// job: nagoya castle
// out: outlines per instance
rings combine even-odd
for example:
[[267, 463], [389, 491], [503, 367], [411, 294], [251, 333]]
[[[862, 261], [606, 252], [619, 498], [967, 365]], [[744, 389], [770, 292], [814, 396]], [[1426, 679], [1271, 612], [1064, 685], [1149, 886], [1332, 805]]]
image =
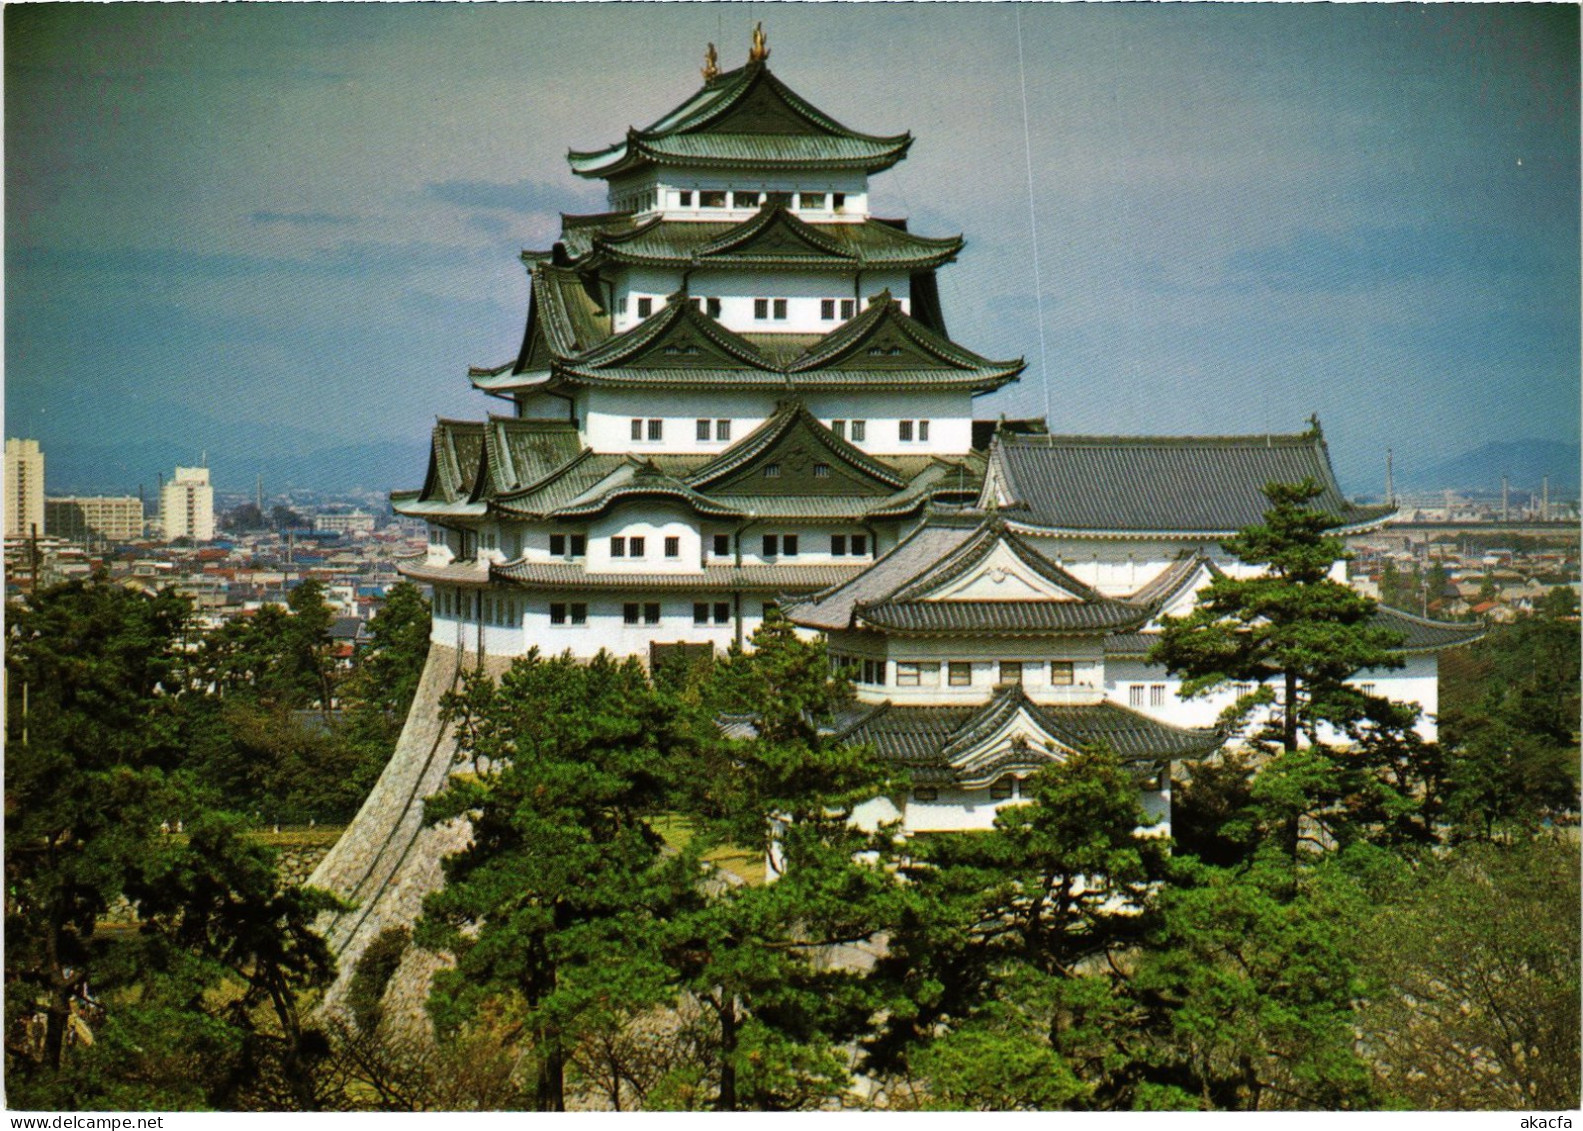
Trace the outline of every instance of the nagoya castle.
[[[1132, 765], [1146, 807], [1169, 821], [1171, 762], [1208, 753], [1219, 742], [1210, 725], [1242, 688], [1183, 702], [1177, 680], [1145, 660], [1161, 615], [1184, 615], [1211, 576], [1247, 570], [1219, 542], [1263, 515], [1265, 483], [1315, 479], [1337, 535], [1377, 528], [1392, 510], [1352, 506], [1338, 489], [1318, 423], [1299, 434], [1184, 438], [1061, 436], [1058, 421], [978, 422], [973, 401], [1018, 379], [1023, 359], [991, 360], [950, 338], [935, 276], [963, 249], [961, 236], [919, 234], [870, 210], [869, 180], [906, 158], [912, 136], [859, 133], [832, 118], [774, 76], [758, 32], [745, 66], [719, 72], [711, 44], [699, 89], [678, 107], [605, 148], [569, 153], [571, 173], [607, 184], [608, 210], [566, 217], [551, 249], [521, 253], [532, 284], [524, 335], [511, 362], [469, 371], [470, 382], [499, 406], [481, 420], [439, 420], [421, 489], [392, 493], [396, 511], [428, 522], [428, 553], [403, 571], [433, 591], [433, 636], [428, 666], [396, 752], [359, 815], [312, 879], [354, 903], [328, 930], [342, 967], [332, 1006], [363, 949], [383, 928], [410, 923], [441, 878], [439, 860], [465, 843], [466, 826], [422, 827], [422, 803], [450, 774], [453, 746], [438, 717], [438, 699], [468, 666], [499, 672], [529, 649], [579, 656], [719, 653], [747, 642], [771, 606], [827, 638], [833, 660], [853, 681], [857, 698], [837, 730], [911, 774], [910, 792], [870, 803], [867, 818], [900, 820], [906, 831], [985, 828], [1038, 766], [1101, 739]], [[1404, 668], [1359, 675], [1377, 694], [1420, 704], [1432, 732], [1439, 651], [1477, 633], [1382, 609], [1403, 636]], [[412, 947], [390, 992], [419, 1017], [431, 957]]]

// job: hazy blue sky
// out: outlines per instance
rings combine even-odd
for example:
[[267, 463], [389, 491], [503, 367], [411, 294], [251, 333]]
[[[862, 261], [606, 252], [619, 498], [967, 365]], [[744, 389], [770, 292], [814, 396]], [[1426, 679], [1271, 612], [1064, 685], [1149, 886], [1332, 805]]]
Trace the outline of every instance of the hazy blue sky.
[[214, 446], [202, 418], [284, 423], [349, 439], [423, 438], [436, 414], [477, 417], [498, 404], [468, 390], [465, 367], [510, 359], [519, 343], [528, 294], [517, 251], [550, 244], [560, 210], [598, 210], [601, 190], [569, 175], [565, 150], [597, 148], [654, 119], [695, 90], [705, 41], [718, 41], [724, 68], [743, 62], [753, 21], [764, 20], [777, 75], [854, 129], [915, 134], [911, 158], [875, 181], [877, 208], [932, 236], [964, 232], [968, 250], [940, 275], [947, 320], [956, 339], [990, 357], [1028, 356], [1023, 383], [980, 403], [980, 415], [1042, 413], [1047, 389], [1057, 432], [1292, 432], [1319, 411], [1343, 476], [1355, 490], [1376, 487], [1388, 444], [1408, 469], [1495, 439], [1576, 439], [1579, 426], [1578, 8], [1568, 5], [1024, 5], [1020, 10], [1047, 365], [1040, 356], [1015, 8], [999, 4], [15, 5], [6, 7], [6, 434], [89, 444], [161, 428], [194, 449]]

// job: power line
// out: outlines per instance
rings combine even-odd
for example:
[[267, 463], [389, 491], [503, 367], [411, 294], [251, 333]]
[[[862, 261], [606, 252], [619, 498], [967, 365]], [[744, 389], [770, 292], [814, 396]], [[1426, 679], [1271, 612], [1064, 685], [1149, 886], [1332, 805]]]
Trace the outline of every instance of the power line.
[[1030, 220], [1030, 242], [1035, 280], [1035, 293], [1040, 349], [1040, 361], [1044, 400], [1044, 412], [1047, 430], [1052, 427], [1050, 420], [1051, 410], [1050, 379], [1048, 365], [1042, 302], [1042, 287], [1039, 260], [1030, 131], [1020, 15], [1020, 5], [1015, 6], [1020, 91], [1021, 95]]

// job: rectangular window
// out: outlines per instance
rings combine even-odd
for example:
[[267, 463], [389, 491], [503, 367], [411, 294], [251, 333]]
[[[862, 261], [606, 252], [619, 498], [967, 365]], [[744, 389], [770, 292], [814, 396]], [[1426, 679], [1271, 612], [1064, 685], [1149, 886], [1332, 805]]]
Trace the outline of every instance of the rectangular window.
[[713, 606], [713, 613], [714, 623], [718, 625], [723, 625], [729, 623], [730, 619], [730, 604], [727, 602], [716, 602]]
[[836, 300], [830, 299], [823, 299], [821, 302], [821, 319], [825, 321], [831, 321], [836, 319]]
[[832, 556], [846, 556], [847, 537], [844, 535], [831, 535], [830, 542], [830, 552]]
[[929, 421], [925, 420], [920, 420], [917, 425], [917, 441], [924, 442], [929, 440]]
[[622, 294], [617, 301], [617, 313], [622, 316], [626, 316], [628, 309], [628, 295]]
[[711, 438], [711, 423], [709, 419], [698, 419], [696, 422], [696, 440], [703, 442], [708, 442]]
[[842, 320], [849, 320], [856, 314], [856, 299], [843, 299], [840, 303], [840, 316]]
[[837, 192], [832, 194], [832, 209], [839, 212], [844, 209], [846, 197], [845, 193]]
[[550, 552], [552, 556], [565, 556], [566, 550], [566, 536], [563, 534], [552, 534], [549, 538], [549, 542]]
[[679, 557], [680, 551], [680, 538], [677, 536], [667, 536], [664, 540], [664, 554], [666, 558], [675, 558]]
[[866, 439], [866, 421], [854, 420], [850, 424], [850, 440], [855, 443], [862, 442]]
[[799, 208], [807, 210], [823, 210], [826, 205], [826, 194], [802, 192], [799, 196]]
[[586, 625], [587, 621], [587, 603], [572, 603], [570, 607], [571, 621], [572, 625]]
[[882, 660], [864, 659], [862, 663], [862, 677], [861, 681], [867, 684], [884, 685], [886, 681], [886, 661]]
[[773, 299], [773, 318], [776, 320], [785, 320], [787, 317], [788, 305], [787, 299]]
[[948, 666], [948, 681], [950, 687], [966, 687], [972, 685], [972, 663], [963, 661], [949, 661]]
[[939, 662], [897, 662], [896, 679], [897, 686], [924, 687], [939, 687], [940, 666]]
[[699, 195], [701, 208], [724, 208], [726, 204], [726, 193], [722, 191], [701, 191]]
[[908, 420], [899, 421], [899, 439], [903, 442], [910, 442], [913, 438], [913, 422]]
[[730, 536], [726, 534], [717, 534], [713, 536], [713, 555], [719, 557], [727, 557], [731, 556], [730, 544]]
[[644, 624], [649, 625], [658, 625], [660, 622], [660, 614], [661, 606], [657, 603], [646, 603], [643, 607]]
[[657, 419], [649, 419], [647, 427], [647, 437], [649, 441], [658, 441], [662, 439], [663, 433], [663, 420]]
[[816, 463], [813, 467], [813, 474], [815, 478], [829, 478], [831, 473], [830, 465], [825, 463]]
[[719, 319], [721, 313], [721, 299], [718, 297], [706, 297], [706, 312], [710, 317]]
[[855, 556], [866, 556], [867, 552], [867, 536], [860, 534], [851, 535], [850, 542], [851, 554]]
[[693, 205], [694, 195], [692, 191], [680, 191], [678, 194], [678, 206], [684, 208], [691, 208]]
[[847, 421], [840, 419], [836, 419], [831, 421], [831, 430], [837, 437], [845, 439], [847, 426]]
[[919, 666], [917, 662], [898, 661], [896, 667], [896, 686], [901, 687], [916, 687], [920, 685]]
[[799, 539], [798, 535], [789, 534], [782, 536], [781, 540], [783, 556], [794, 556], [798, 555]]
[[990, 787], [990, 795], [993, 800], [1004, 800], [1012, 797], [1015, 790], [1015, 779], [1008, 775], [996, 780]]
[[646, 541], [644, 537], [629, 537], [629, 548], [630, 552], [629, 556], [635, 558], [641, 558], [645, 556], [646, 548]]
[[635, 625], [639, 623], [640, 613], [640, 606], [636, 603], [625, 603], [623, 606], [623, 620], [626, 625]]
[[631, 439], [635, 441], [641, 441], [643, 438], [643, 421], [640, 419], [631, 419]]
[[638, 297], [636, 305], [637, 315], [640, 319], [645, 319], [651, 316], [653, 309], [653, 301], [652, 297]]
[[999, 661], [999, 679], [1002, 684], [1011, 683], [1021, 684], [1023, 676], [1023, 664], [1019, 661]]
[[772, 557], [777, 556], [778, 552], [779, 540], [777, 535], [764, 535], [762, 538], [762, 557]]
[[610, 540], [610, 556], [613, 558], [621, 558], [626, 556], [626, 537], [614, 536]]
[[1166, 686], [1162, 684], [1152, 684], [1149, 690], [1149, 705], [1152, 707], [1163, 707], [1165, 703]]
[[1051, 661], [1050, 665], [1051, 677], [1051, 685], [1056, 686], [1072, 686], [1074, 682], [1074, 663], [1069, 661]]
[[731, 419], [717, 419], [715, 422], [715, 440], [720, 441], [729, 441], [731, 437]]
[[733, 195], [733, 207], [738, 208], [758, 208], [760, 201], [760, 193], [754, 192], [735, 191]]
[[781, 467], [777, 462], [764, 465], [762, 474], [764, 478], [779, 478], [781, 474]]
[[1129, 686], [1128, 691], [1128, 703], [1129, 707], [1140, 708], [1144, 706], [1145, 698], [1145, 685], [1139, 684], [1134, 684]]
[[549, 607], [550, 621], [551, 625], [562, 625], [566, 623], [567, 615], [567, 606], [563, 603], [551, 603]]
[[771, 205], [790, 206], [792, 193], [787, 192], [771, 192], [764, 194], [766, 203]]
[[695, 625], [704, 625], [708, 622], [709, 607], [707, 603], [699, 602], [695, 602], [693, 606], [693, 619]]
[[1359, 689], [1365, 696], [1375, 696], [1377, 693], [1377, 684], [1370, 682], [1360, 684]]
[[570, 556], [574, 558], [586, 556], [586, 536], [581, 534], [574, 534], [570, 536]]
[[769, 317], [769, 300], [766, 298], [754, 298], [754, 318], [757, 320], [767, 320]]

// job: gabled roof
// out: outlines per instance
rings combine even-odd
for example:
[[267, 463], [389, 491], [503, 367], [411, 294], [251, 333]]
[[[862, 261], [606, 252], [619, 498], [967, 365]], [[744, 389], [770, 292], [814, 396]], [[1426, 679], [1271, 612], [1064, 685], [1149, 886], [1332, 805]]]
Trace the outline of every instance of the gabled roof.
[[[1385, 628], [1401, 634], [1403, 642], [1389, 650], [1398, 655], [1428, 654], [1473, 643], [1487, 633], [1487, 627], [1479, 623], [1455, 623], [1436, 621], [1382, 605], [1377, 607], [1372, 623], [1376, 627]], [[1145, 656], [1160, 637], [1157, 631], [1113, 633], [1105, 638], [1105, 655], [1134, 658]]]
[[884, 137], [854, 132], [803, 99], [777, 79], [762, 62], [751, 62], [740, 69], [715, 76], [685, 102], [644, 129], [629, 129], [624, 140], [599, 151], [567, 153], [572, 170], [578, 176], [608, 178], [651, 164], [715, 167], [719, 168], [844, 169], [873, 173], [889, 167], [904, 157], [912, 139], [908, 134]]
[[923, 372], [951, 370], [976, 377], [988, 391], [1015, 379], [1025, 366], [1023, 360], [991, 361], [934, 333], [917, 320], [909, 318], [887, 290], [871, 298], [863, 311], [819, 341], [789, 367], [792, 373], [815, 371], [874, 371]]
[[568, 256], [581, 267], [607, 263], [675, 268], [715, 267], [736, 269], [786, 267], [848, 271], [882, 268], [912, 271], [931, 269], [950, 261], [962, 249], [962, 238], [927, 239], [873, 218], [859, 223], [810, 224], [779, 206], [767, 206], [745, 221], [724, 223], [657, 219], [636, 225], [627, 216], [603, 229], [581, 229], [568, 232], [561, 243]]
[[[1220, 743], [1215, 732], [1174, 728], [1110, 702], [1080, 706], [1045, 706], [1030, 701], [1018, 684], [999, 688], [986, 704], [965, 707], [909, 706], [885, 703], [844, 722], [835, 735], [842, 741], [871, 746], [879, 758], [909, 769], [914, 782], [983, 787], [1005, 772], [1034, 770], [1067, 752], [1103, 742], [1140, 772], [1163, 761], [1205, 754]], [[1021, 714], [1035, 730], [1037, 741], [1009, 741], [1001, 746], [986, 746]]]
[[833, 464], [844, 470], [847, 491], [817, 492], [818, 481], [808, 477], [809, 467], [786, 467], [799, 475], [785, 477], [807, 482], [811, 493], [848, 493], [879, 494], [899, 490], [908, 484], [906, 478], [834, 433], [818, 421], [799, 400], [782, 403], [773, 415], [741, 441], [689, 477], [688, 482], [697, 488], [730, 488], [748, 471], [769, 460], [785, 464], [789, 449], [796, 448], [804, 463], [810, 458], [824, 458], [828, 475]]
[[983, 505], [997, 504], [1017, 523], [1044, 530], [1095, 535], [1165, 534], [1223, 538], [1261, 520], [1270, 505], [1261, 489], [1270, 482], [1292, 483], [1311, 477], [1325, 488], [1315, 505], [1333, 518], [1335, 528], [1354, 530], [1377, 526], [1395, 511], [1389, 507], [1360, 507], [1347, 502], [1336, 483], [1322, 436], [1317, 429], [1304, 434], [1207, 437], [1118, 437], [997, 435], [992, 446]]
[[743, 370], [765, 372], [780, 376], [773, 365], [747, 340], [698, 310], [684, 290], [670, 296], [662, 309], [629, 330], [611, 338], [576, 357], [576, 370], [587, 373], [616, 368], [698, 370]]

